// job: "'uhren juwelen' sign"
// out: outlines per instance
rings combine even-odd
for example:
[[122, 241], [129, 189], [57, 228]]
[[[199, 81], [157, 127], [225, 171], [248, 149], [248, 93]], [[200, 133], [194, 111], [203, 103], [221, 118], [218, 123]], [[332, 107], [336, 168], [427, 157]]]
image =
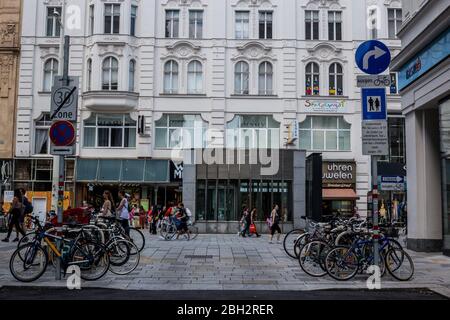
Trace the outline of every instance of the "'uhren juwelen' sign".
[[356, 163], [347, 161], [324, 161], [322, 169], [323, 176], [322, 181], [324, 187], [333, 188], [351, 188], [356, 182]]

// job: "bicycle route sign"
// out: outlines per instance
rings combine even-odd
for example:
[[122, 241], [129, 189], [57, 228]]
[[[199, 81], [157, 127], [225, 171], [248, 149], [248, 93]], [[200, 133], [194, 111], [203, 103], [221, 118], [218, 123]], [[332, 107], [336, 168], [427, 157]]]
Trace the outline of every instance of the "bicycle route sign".
[[75, 122], [77, 119], [77, 107], [78, 103], [79, 81], [79, 77], [70, 77], [69, 85], [63, 85], [63, 78], [59, 76], [55, 78], [55, 84], [52, 89], [51, 102], [51, 119], [55, 121], [60, 120], [66, 120]]
[[391, 84], [391, 80], [389, 75], [358, 75], [357, 78], [357, 87], [361, 88], [380, 87], [389, 87]]

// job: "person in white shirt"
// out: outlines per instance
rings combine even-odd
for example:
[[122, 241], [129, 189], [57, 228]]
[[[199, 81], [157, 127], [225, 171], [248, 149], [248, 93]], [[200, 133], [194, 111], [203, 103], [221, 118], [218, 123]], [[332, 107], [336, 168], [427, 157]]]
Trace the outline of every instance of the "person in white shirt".
[[120, 204], [117, 208], [117, 212], [119, 213], [119, 217], [123, 228], [124, 228], [126, 234], [129, 236], [130, 227], [129, 226], [129, 219], [130, 215], [128, 209], [128, 200], [125, 195], [125, 192], [121, 190], [118, 194], [120, 200]]

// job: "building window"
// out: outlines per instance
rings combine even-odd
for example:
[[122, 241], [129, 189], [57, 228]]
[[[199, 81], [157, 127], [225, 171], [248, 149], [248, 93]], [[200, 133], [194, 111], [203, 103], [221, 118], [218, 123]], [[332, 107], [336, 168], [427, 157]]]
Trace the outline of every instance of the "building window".
[[397, 34], [401, 27], [402, 23], [402, 9], [388, 9], [388, 35], [390, 39], [395, 39]]
[[397, 84], [397, 73], [390, 73], [390, 82], [391, 80], [390, 89], [390, 94], [396, 94], [398, 93]]
[[338, 41], [342, 40], [342, 12], [338, 11], [329, 11], [328, 14], [328, 32], [329, 40], [334, 40]]
[[129, 67], [129, 86], [128, 90], [131, 92], [134, 92], [135, 90], [135, 78], [136, 64], [135, 60], [130, 60]]
[[188, 68], [188, 93], [191, 94], [198, 94], [202, 93], [203, 87], [203, 75], [202, 64], [198, 61], [193, 61], [189, 63]]
[[342, 96], [343, 94], [343, 70], [342, 66], [338, 63], [334, 63], [330, 65], [329, 70], [329, 94], [330, 96], [335, 95]]
[[120, 4], [105, 4], [105, 34], [119, 34], [120, 30]]
[[235, 93], [238, 94], [248, 95], [249, 93], [249, 67], [248, 63], [241, 61], [236, 64], [235, 69]]
[[195, 10], [196, 11], [193, 10], [189, 11], [189, 37], [192, 39], [202, 39], [203, 35], [203, 11]]
[[167, 10], [166, 13], [166, 26], [165, 37], [168, 38], [178, 38], [179, 36], [179, 10]]
[[272, 95], [273, 93], [273, 67], [271, 63], [269, 62], [264, 62], [260, 64], [259, 69], [259, 94], [262, 95]]
[[369, 12], [369, 19], [371, 23], [370, 28], [370, 35], [371, 39], [377, 39], [378, 37], [378, 14], [377, 9], [370, 9]]
[[236, 15], [235, 19], [236, 19], [235, 23], [236, 33], [236, 39], [248, 39], [249, 37], [249, 12], [247, 11], [236, 11], [235, 15]]
[[202, 148], [206, 147], [206, 136], [207, 124], [202, 119], [200, 115], [164, 114], [162, 118], [155, 122], [155, 147], [161, 149], [181, 149]]
[[256, 149], [256, 148], [267, 149], [275, 149], [279, 148], [280, 142], [280, 123], [274, 120], [272, 116], [260, 115], [237, 115], [231, 122], [227, 123], [226, 136], [226, 142], [227, 148]]
[[92, 59], [88, 59], [87, 64], [87, 91], [91, 91], [92, 89]]
[[319, 95], [320, 93], [320, 81], [319, 79], [320, 75], [319, 70], [319, 66], [317, 63], [311, 62], [306, 65], [305, 74], [305, 79], [306, 95]]
[[308, 116], [305, 121], [299, 124], [299, 130], [300, 148], [309, 151], [351, 151], [351, 125], [344, 120], [343, 116]]
[[138, 7], [133, 5], [132, 7], [131, 5], [131, 9], [130, 26], [130, 34], [131, 36], [135, 36], [136, 35], [136, 31], [137, 13]]
[[105, 90], [118, 90], [118, 60], [113, 57], [109, 57], [104, 60], [103, 65], [103, 74], [102, 89]]
[[262, 39], [272, 39], [273, 27], [273, 12], [261, 11], [259, 14], [259, 38]]
[[35, 121], [35, 137], [34, 142], [35, 140], [34, 154], [45, 155], [49, 154], [50, 145], [49, 136], [49, 130], [52, 124], [52, 121], [49, 113], [43, 113], [39, 119]]
[[89, 148], [136, 148], [136, 131], [137, 123], [127, 114], [92, 114], [91, 117], [84, 121], [84, 147]]
[[309, 11], [305, 11], [305, 39], [308, 40], [318, 40], [319, 38], [319, 11], [315, 11], [307, 10]]
[[166, 61], [164, 68], [164, 93], [171, 94], [179, 93], [178, 92], [178, 64], [175, 60], [171, 60], [167, 62]]
[[388, 134], [389, 152], [389, 156], [384, 156], [381, 160], [390, 162], [395, 163], [406, 163], [406, 156], [405, 133], [405, 119], [402, 117], [388, 116]]
[[52, 89], [54, 82], [54, 77], [57, 76], [58, 72], [59, 64], [57, 59], [51, 58], [46, 61], [44, 65], [44, 72], [43, 91], [46, 92], [50, 92]]
[[90, 5], [89, 8], [89, 26], [88, 26], [89, 34], [91, 37], [94, 33], [95, 19], [95, 9], [94, 5]]
[[60, 7], [47, 7], [47, 15], [46, 36], [49, 37], [59, 37], [61, 34], [61, 23], [60, 23], [62, 16], [62, 8]]

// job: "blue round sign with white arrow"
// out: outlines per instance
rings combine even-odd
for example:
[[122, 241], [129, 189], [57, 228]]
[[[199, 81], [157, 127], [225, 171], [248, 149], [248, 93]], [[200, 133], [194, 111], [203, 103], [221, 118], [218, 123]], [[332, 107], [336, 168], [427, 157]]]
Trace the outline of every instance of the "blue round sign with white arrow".
[[365, 73], [373, 75], [379, 74], [385, 71], [389, 67], [391, 60], [391, 56], [390, 51], [387, 46], [383, 43], [379, 41], [375, 40], [368, 40], [370, 41], [363, 42], [358, 48], [356, 52], [355, 59], [359, 69]]

